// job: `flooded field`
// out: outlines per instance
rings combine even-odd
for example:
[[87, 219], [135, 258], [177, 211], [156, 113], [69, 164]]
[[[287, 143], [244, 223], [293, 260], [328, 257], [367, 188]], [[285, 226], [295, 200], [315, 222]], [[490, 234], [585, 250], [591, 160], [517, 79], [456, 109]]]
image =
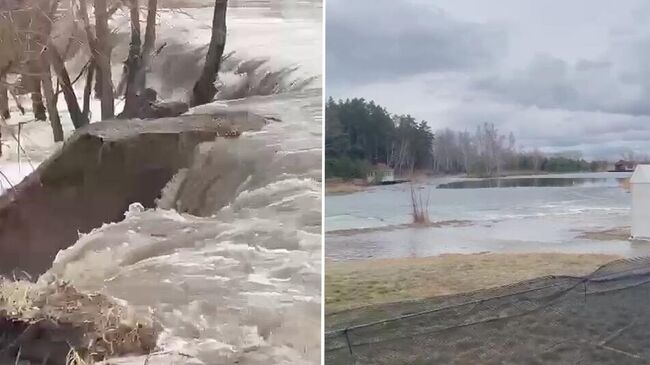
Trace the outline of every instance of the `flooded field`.
[[650, 245], [643, 242], [629, 242], [625, 233], [629, 223], [631, 196], [621, 185], [630, 173], [585, 173], [575, 174], [516, 177], [497, 179], [432, 179], [417, 187], [419, 193], [427, 201], [432, 225], [424, 227], [410, 227], [411, 217], [410, 185], [406, 184], [373, 188], [353, 194], [326, 197], [326, 258], [333, 260], [435, 256], [447, 253], [475, 253], [488, 252], [511, 253], [539, 252], [612, 254], [630, 257], [650, 254]]

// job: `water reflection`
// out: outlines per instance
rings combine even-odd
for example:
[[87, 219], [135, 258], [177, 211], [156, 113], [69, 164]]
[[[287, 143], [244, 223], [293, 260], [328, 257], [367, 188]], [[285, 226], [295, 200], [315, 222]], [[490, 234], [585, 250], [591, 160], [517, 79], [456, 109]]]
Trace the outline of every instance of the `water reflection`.
[[623, 185], [627, 179], [625, 178], [568, 178], [546, 177], [525, 177], [523, 178], [497, 178], [474, 180], [457, 181], [439, 185], [438, 189], [468, 189], [491, 188], [533, 187], [554, 187], [591, 186], [607, 187], [609, 186], [614, 187]]
[[429, 213], [432, 222], [462, 222], [462, 224], [442, 224], [424, 227], [410, 227], [412, 209], [409, 184], [377, 187], [353, 194], [326, 197], [326, 257], [333, 260], [429, 256], [449, 253], [518, 252], [604, 253], [631, 257], [650, 254], [650, 244], [643, 242], [630, 242], [625, 234], [604, 237], [602, 232], [608, 230], [629, 231], [631, 196], [625, 188], [631, 174], [603, 173], [577, 173], [573, 174], [511, 177], [498, 179], [471, 179], [455, 180], [434, 178], [424, 184], [426, 193], [430, 193]]

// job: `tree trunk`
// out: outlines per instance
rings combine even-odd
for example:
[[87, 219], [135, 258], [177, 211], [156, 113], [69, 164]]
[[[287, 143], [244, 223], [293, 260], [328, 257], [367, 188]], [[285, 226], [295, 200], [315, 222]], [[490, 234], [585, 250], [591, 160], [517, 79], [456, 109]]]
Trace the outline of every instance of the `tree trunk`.
[[[3, 119], [9, 119], [10, 117], [8, 99], [8, 92], [6, 84], [6, 75], [3, 74], [0, 78], [0, 117]], [[1, 149], [0, 152], [1, 154]]]
[[[59, 95], [61, 92], [61, 86], [60, 79], [59, 81], [57, 77], [56, 87], [54, 90], [55, 101], [58, 105], [58, 99]], [[51, 63], [49, 64], [52, 64], [52, 61], [51, 60], [47, 60]]]
[[136, 81], [137, 92], [139, 93], [146, 88], [146, 74], [152, 58], [154, 50], [156, 38], [156, 24], [157, 0], [148, 0], [148, 9], [145, 33], [141, 56], [141, 62], [140, 67], [136, 76]]
[[138, 0], [131, 0], [130, 16], [131, 24], [131, 40], [128, 57], [126, 63], [126, 83], [125, 104], [124, 109], [120, 116], [124, 118], [131, 118], [137, 116], [138, 106], [138, 92], [136, 82], [136, 75], [139, 75], [141, 64], [140, 60], [141, 52], [141, 43], [139, 13], [139, 7]]
[[[92, 52], [94, 47], [93, 55], [97, 61], [98, 69], [98, 73], [101, 73], [101, 85], [100, 83], [101, 93], [100, 97], [101, 103], [101, 112], [102, 120], [111, 119], [114, 117], [114, 95], [113, 91], [111, 67], [110, 61], [112, 48], [109, 42], [108, 17], [107, 6], [106, 0], [95, 0], [95, 5], [94, 9], [95, 13], [96, 29], [95, 28], [96, 38], [95, 47], [90, 46]], [[80, 0], [80, 3], [85, 3], [85, 0]], [[82, 9], [82, 17], [84, 12]]]
[[94, 76], [96, 67], [94, 59], [92, 55], [87, 69], [86, 81], [83, 98], [83, 114], [86, 119], [90, 120], [89, 114], [90, 112], [90, 99], [91, 95]]
[[46, 60], [41, 58], [40, 60], [41, 72], [41, 79], [43, 87], [43, 92], [46, 100], [49, 117], [53, 132], [54, 142], [64, 141], [64, 136], [59, 115], [58, 109], [56, 104], [54, 92], [51, 78], [50, 67]]
[[27, 75], [23, 75], [27, 89], [30, 94], [32, 102], [32, 109], [35, 119], [43, 121], [47, 120], [46, 110], [43, 101], [41, 90], [41, 77], [39, 74], [39, 67], [37, 64], [37, 59], [32, 61], [28, 61], [27, 70], [28, 68]]
[[[34, 114], [34, 118], [37, 120], [43, 121], [47, 120], [47, 115], [40, 88], [40, 81], [36, 80], [32, 82], [32, 91], [30, 95], [32, 102], [32, 109]], [[38, 90], [34, 89], [38, 87]]]
[[95, 61], [95, 82], [94, 86], [95, 96], [96, 99], [101, 99], [102, 91], [101, 93], [103, 83], [102, 82], [102, 72], [100, 72], [98, 64], [96, 60]]
[[194, 86], [190, 102], [190, 106], [195, 106], [205, 104], [212, 101], [217, 91], [214, 85], [220, 66], [221, 60], [225, 46], [226, 36], [226, 20], [227, 0], [215, 0], [211, 38], [203, 71], [201, 75]]
[[64, 62], [55, 47], [50, 41], [46, 47], [46, 53], [60, 82], [64, 96], [72, 122], [75, 128], [78, 129], [88, 124], [88, 120], [81, 111], [78, 102], [76, 95], [72, 86], [70, 78], [66, 68]]

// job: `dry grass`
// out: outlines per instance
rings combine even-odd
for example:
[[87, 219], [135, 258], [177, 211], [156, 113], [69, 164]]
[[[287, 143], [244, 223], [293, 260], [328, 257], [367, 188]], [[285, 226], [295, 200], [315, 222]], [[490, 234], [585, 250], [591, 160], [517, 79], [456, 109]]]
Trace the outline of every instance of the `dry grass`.
[[36, 303], [40, 310], [39, 315], [48, 318], [54, 318], [59, 322], [93, 324], [87, 327], [92, 334], [88, 336], [91, 340], [82, 347], [88, 349], [87, 353], [82, 353], [85, 357], [93, 359], [138, 353], [140, 354], [149, 352], [154, 349], [156, 339], [154, 325], [150, 319], [136, 316], [131, 309], [117, 303], [102, 295], [93, 293], [89, 294], [77, 292], [71, 285], [59, 284], [49, 288], [49, 292]]
[[94, 361], [90, 358], [86, 357], [82, 357], [75, 349], [71, 348], [66, 358], [65, 364], [68, 365], [88, 365], [94, 363]]
[[[52, 322], [80, 329], [83, 336], [79, 337], [72, 332], [66, 332], [77, 337], [65, 339], [71, 347], [75, 344], [76, 348], [69, 348], [66, 364], [85, 365], [105, 358], [129, 354], [146, 354], [154, 351], [158, 329], [151, 319], [135, 313], [129, 308], [103, 295], [95, 293], [82, 293], [66, 283], [53, 283], [44, 288], [28, 281], [13, 281], [0, 278], [0, 312], [8, 317], [38, 328], [44, 322]], [[42, 327], [44, 332], [57, 330], [49, 327]], [[52, 336], [57, 337], [54, 331]]]
[[430, 199], [429, 191], [427, 191], [426, 199], [423, 199], [423, 195], [422, 191], [416, 192], [416, 189], [412, 183], [410, 185], [411, 196], [412, 216], [412, 223], [416, 225], [427, 225], [430, 223], [429, 212], [429, 197]]
[[625, 226], [621, 227], [612, 228], [604, 230], [588, 231], [581, 231], [577, 238], [585, 239], [601, 241], [626, 241], [630, 240], [631, 232], [631, 227]]
[[524, 254], [478, 254], [470, 255], [452, 254], [422, 258], [389, 259], [337, 262], [326, 262], [325, 304], [327, 313], [375, 304], [426, 298], [434, 296], [455, 294], [504, 285], [548, 275], [583, 275], [591, 272], [601, 265], [619, 258], [612, 255], [583, 254], [535, 253]]
[[16, 316], [32, 316], [38, 309], [34, 303], [40, 296], [35, 284], [24, 280], [14, 281], [0, 277], [0, 311], [5, 310], [9, 315]]
[[348, 181], [344, 181], [340, 179], [327, 179], [325, 185], [325, 191], [326, 195], [338, 195], [349, 194], [357, 192], [364, 191], [368, 186], [363, 179], [356, 179]]

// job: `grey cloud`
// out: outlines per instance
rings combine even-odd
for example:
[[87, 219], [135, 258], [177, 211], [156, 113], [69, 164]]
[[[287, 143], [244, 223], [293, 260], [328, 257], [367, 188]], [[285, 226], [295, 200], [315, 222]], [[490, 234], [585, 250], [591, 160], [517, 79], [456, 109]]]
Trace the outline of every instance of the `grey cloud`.
[[492, 103], [486, 101], [447, 110], [443, 114], [431, 113], [428, 118], [456, 129], [466, 129], [471, 131], [479, 123], [483, 121], [494, 122], [497, 127], [504, 131], [512, 131], [517, 138], [518, 145], [528, 148], [539, 148], [548, 152], [554, 152], [581, 149], [587, 158], [618, 158], [625, 151], [632, 150], [638, 154], [644, 153], [650, 149], [650, 117], [596, 112], [545, 109], [507, 104]]
[[641, 36], [613, 44], [607, 54], [600, 60], [582, 60], [571, 64], [559, 58], [547, 55], [536, 55], [526, 69], [479, 78], [474, 84], [477, 89], [490, 93], [502, 101], [543, 108], [555, 108], [576, 111], [601, 111], [611, 113], [638, 115], [650, 115], [650, 36]]
[[[473, 132], [479, 124], [486, 122], [494, 123], [501, 131], [514, 133], [518, 146], [528, 149], [538, 148], [547, 152], [561, 152], [579, 149], [584, 152], [584, 158], [600, 158], [617, 159], [626, 151], [631, 150], [638, 154], [646, 154], [650, 149], [650, 116], [607, 113], [599, 111], [577, 111], [529, 106], [487, 98], [471, 87], [471, 81], [464, 78], [435, 74], [423, 78], [402, 80], [398, 82], [375, 83], [347, 89], [344, 97], [360, 95], [380, 103], [392, 112], [411, 112], [416, 118], [427, 120], [433, 129], [448, 128]], [[432, 84], [439, 86], [432, 88]]]
[[496, 75], [478, 80], [475, 84], [476, 88], [495, 93], [502, 97], [504, 101], [512, 101], [526, 105], [533, 105], [544, 108], [551, 107], [565, 107], [577, 104], [579, 96], [577, 90], [569, 79], [569, 67], [564, 61], [548, 56], [537, 56], [526, 70], [521, 71], [509, 76]]
[[[336, 97], [365, 97], [376, 101], [396, 113], [410, 113], [419, 119], [426, 119], [434, 129], [443, 128], [472, 131], [482, 122], [492, 122], [501, 130], [515, 133], [519, 146], [553, 152], [581, 150], [587, 158], [619, 158], [623, 152], [630, 150], [645, 155], [650, 149], [650, 23], [640, 18], [650, 19], [650, 3], [641, 11], [634, 10], [645, 1], [625, 1], [621, 4], [601, 1], [588, 8], [577, 4], [562, 14], [563, 26], [547, 34], [542, 30], [557, 20], [552, 17], [558, 5], [522, 0], [522, 6], [509, 9], [503, 27], [462, 21], [468, 19], [484, 22], [501, 22], [503, 10], [494, 10], [492, 16], [482, 16], [488, 6], [477, 0], [442, 0], [435, 3], [450, 10], [452, 15], [402, 1], [355, 1], [328, 0], [328, 67], [327, 71], [328, 93]], [[526, 12], [526, 4], [547, 5], [539, 21]], [[403, 43], [416, 50], [400, 50], [395, 40], [406, 36], [416, 41]], [[506, 35], [516, 47], [504, 52]], [[436, 44], [435, 49], [422, 49], [421, 44]], [[593, 27], [595, 18], [604, 21]], [[354, 81], [342, 86], [343, 80]]]
[[327, 39], [326, 46], [328, 83], [340, 82], [354, 84], [402, 77], [432, 71], [473, 69], [492, 64], [505, 50], [505, 31], [498, 26], [458, 21], [441, 11], [422, 4], [416, 4], [407, 0], [402, 1], [388, 0], [358, 0], [352, 1], [330, 0], [327, 7]]

